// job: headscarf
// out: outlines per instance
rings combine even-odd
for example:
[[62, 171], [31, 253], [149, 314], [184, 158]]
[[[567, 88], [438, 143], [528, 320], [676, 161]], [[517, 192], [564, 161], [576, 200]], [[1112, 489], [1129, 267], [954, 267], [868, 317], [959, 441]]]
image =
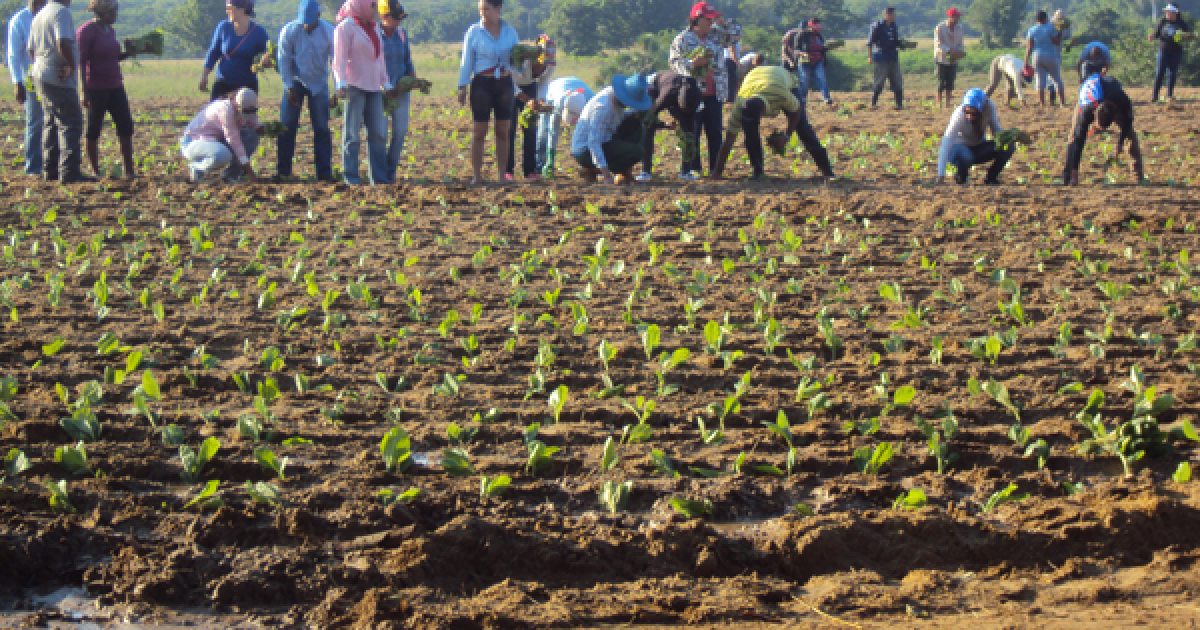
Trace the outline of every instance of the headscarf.
[[381, 54], [381, 43], [375, 28], [375, 20], [377, 16], [377, 12], [374, 4], [374, 0], [347, 0], [345, 7], [348, 7], [348, 12], [353, 19], [368, 36], [374, 47], [376, 58]]
[[300, 23], [305, 25], [312, 24], [317, 20], [320, 14], [320, 6], [317, 0], [301, 0], [297, 12], [297, 19]]

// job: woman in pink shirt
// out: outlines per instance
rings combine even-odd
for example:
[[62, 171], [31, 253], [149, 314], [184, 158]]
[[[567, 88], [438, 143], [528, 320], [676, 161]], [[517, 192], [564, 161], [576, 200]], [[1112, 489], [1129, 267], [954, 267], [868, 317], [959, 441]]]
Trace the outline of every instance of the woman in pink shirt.
[[393, 89], [387, 73], [375, 0], [348, 0], [342, 9], [349, 15], [338, 23], [334, 33], [333, 71], [338, 98], [344, 102], [342, 157], [343, 176], [347, 184], [361, 184], [362, 180], [359, 174], [360, 128], [366, 125], [369, 177], [372, 184], [390, 182], [387, 170], [387, 151], [388, 121], [383, 108], [383, 91]]
[[119, 63], [133, 54], [123, 50], [115, 35], [113, 27], [118, 15], [118, 0], [90, 0], [88, 10], [95, 14], [95, 18], [80, 26], [76, 34], [79, 50], [80, 66], [84, 81], [83, 106], [87, 111], [85, 134], [86, 154], [96, 177], [104, 176], [99, 167], [99, 139], [102, 133], [105, 114], [109, 114], [113, 120], [124, 165], [124, 177], [129, 178], [135, 177], [135, 166], [132, 143], [134, 125]]

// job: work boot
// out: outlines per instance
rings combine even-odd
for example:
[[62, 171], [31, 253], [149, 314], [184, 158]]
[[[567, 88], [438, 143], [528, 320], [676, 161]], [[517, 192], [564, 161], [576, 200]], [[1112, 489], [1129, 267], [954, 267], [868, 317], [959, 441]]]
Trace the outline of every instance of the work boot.
[[895, 101], [897, 109], [904, 109], [903, 100], [903, 95], [902, 91], [896, 91], [895, 94]]

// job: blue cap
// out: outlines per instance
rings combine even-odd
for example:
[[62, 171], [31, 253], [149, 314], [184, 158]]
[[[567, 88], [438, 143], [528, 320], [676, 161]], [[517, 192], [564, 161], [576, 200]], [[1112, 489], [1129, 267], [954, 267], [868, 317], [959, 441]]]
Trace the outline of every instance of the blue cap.
[[313, 24], [318, 18], [320, 14], [320, 6], [317, 0], [301, 0], [297, 13], [297, 20], [302, 24]]
[[971, 107], [982, 112], [988, 100], [985, 92], [981, 89], [977, 88], [969, 89], [964, 95], [963, 100], [963, 106]]

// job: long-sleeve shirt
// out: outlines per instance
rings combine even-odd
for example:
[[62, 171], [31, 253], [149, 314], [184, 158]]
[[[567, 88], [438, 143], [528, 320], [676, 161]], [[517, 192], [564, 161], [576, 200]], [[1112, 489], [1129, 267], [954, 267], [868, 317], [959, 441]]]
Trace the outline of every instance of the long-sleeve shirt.
[[1111, 77], [1095, 74], [1085, 80], [1080, 88], [1077, 113], [1074, 117], [1074, 124], [1071, 141], [1068, 145], [1064, 175], [1064, 182], [1068, 180], [1070, 174], [1078, 169], [1090, 127], [1095, 120], [1095, 111], [1100, 102], [1108, 101], [1117, 108], [1114, 122], [1120, 131], [1117, 144], [1118, 152], [1126, 140], [1136, 142], [1135, 132], [1133, 127], [1134, 115], [1133, 103], [1118, 81]]
[[695, 78], [668, 71], [656, 73], [649, 78], [649, 84], [648, 93], [654, 101], [652, 110], [656, 115], [665, 110], [669, 112], [681, 128], [690, 129], [694, 127], [695, 112], [684, 111], [680, 104], [679, 96], [681, 90], [687, 82], [695, 83]]
[[412, 57], [408, 33], [402, 28], [397, 27], [391, 34], [383, 33], [382, 38], [383, 51], [387, 73], [393, 84], [401, 78], [410, 75], [416, 76], [416, 72]]
[[123, 87], [123, 79], [120, 67], [120, 61], [122, 57], [122, 48], [111, 26], [102, 25], [93, 19], [81, 25], [77, 31], [76, 38], [79, 48], [78, 54], [85, 89], [97, 90]]
[[[693, 68], [693, 60], [686, 57], [687, 53], [702, 45], [710, 51], [708, 68], [714, 87], [714, 93], [722, 103], [728, 100], [730, 79], [724, 64], [720, 62], [723, 50], [739, 42], [743, 35], [742, 28], [735, 22], [729, 21], [724, 24], [713, 23], [711, 29], [706, 37], [702, 38], [689, 28], [675, 37], [670, 48], [669, 65], [677, 73], [690, 76]], [[731, 77], [735, 82], [737, 77]]]
[[527, 86], [532, 84], [536, 81], [538, 85], [537, 96], [538, 100], [545, 100], [547, 93], [549, 84], [556, 71], [556, 66], [553, 62], [546, 64], [542, 74], [535, 76], [533, 67], [534, 63], [532, 60], [525, 60], [516, 70], [513, 76], [514, 81], [517, 86]]
[[482, 20], [469, 28], [464, 37], [457, 87], [461, 88], [469, 84], [475, 74], [486, 73], [495, 76], [513, 72], [511, 60], [512, 48], [519, 43], [517, 31], [506, 21], [502, 20], [500, 37], [493, 37], [484, 26]]
[[610, 86], [605, 88], [587, 103], [581, 114], [572, 136], [571, 149], [573, 155], [581, 155], [586, 151], [591, 153], [593, 163], [598, 168], [604, 169], [608, 167], [603, 150], [602, 145], [610, 140], [624, 118], [625, 109], [616, 97], [614, 89]]
[[1097, 60], [1103, 65], [1107, 65], [1111, 63], [1111, 54], [1107, 46], [1101, 42], [1096, 41], [1089, 43], [1082, 48], [1079, 58], [1079, 62], [1085, 62], [1089, 61], [1094, 50], [1099, 50], [1101, 54], [1101, 58]]
[[269, 38], [267, 32], [255, 22], [251, 22], [245, 34], [241, 36], [237, 35], [232, 21], [225, 20], [217, 25], [205, 60], [204, 69], [209, 70], [216, 68], [216, 80], [238, 86], [246, 86], [253, 83], [255, 76], [251, 67], [266, 49]]
[[12, 16], [8, 24], [7, 41], [7, 64], [11, 79], [13, 84], [23, 84], [33, 62], [27, 48], [31, 25], [34, 17], [27, 5]]
[[[387, 72], [385, 57], [381, 49], [378, 55], [374, 44], [362, 26], [355, 19], [347, 18], [338, 23], [334, 33], [334, 51], [332, 71], [337, 89], [349, 86], [368, 92], [378, 92], [392, 89], [393, 83]], [[382, 39], [382, 34], [377, 22], [372, 26]]]
[[821, 33], [803, 29], [797, 28], [789, 31], [783, 36], [781, 58], [782, 66], [789, 71], [795, 71], [801, 64], [812, 65], [822, 61], [825, 53], [824, 37]]
[[872, 59], [876, 62], [891, 62], [898, 61], [898, 45], [900, 40], [895, 22], [890, 23], [885, 19], [881, 19], [871, 24], [868, 35], [867, 42], [868, 47], [872, 49]]
[[253, 127], [257, 125], [256, 117], [243, 116], [231, 99], [223, 98], [212, 102], [205, 106], [188, 125], [184, 132], [184, 136], [192, 139], [227, 143], [241, 165], [250, 161], [240, 137], [240, 129], [244, 127]]
[[568, 97], [577, 90], [582, 91], [585, 101], [589, 101], [593, 98], [594, 94], [584, 81], [575, 77], [562, 77], [546, 83], [545, 101], [554, 108], [550, 113], [544, 113], [543, 116], [549, 116], [549, 135], [546, 139], [546, 145], [549, 152], [556, 152], [563, 120], [567, 114], [565, 104]]
[[742, 111], [747, 100], [756, 98], [761, 100], [766, 107], [761, 117], [768, 118], [776, 116], [782, 111], [794, 113], [802, 106], [798, 98], [793, 94], [792, 89], [798, 87], [798, 81], [796, 76], [780, 66], [763, 66], [751, 70], [744, 78], [729, 118], [727, 132], [740, 133], [742, 126]]
[[944, 176], [952, 148], [957, 145], [976, 146], [985, 141], [984, 133], [989, 127], [993, 136], [1003, 131], [999, 121], [996, 107], [993, 101], [989, 99], [981, 112], [985, 124], [977, 127], [967, 119], [962, 105], [958, 106], [953, 113], [942, 139], [938, 157], [938, 176]]
[[1158, 40], [1159, 46], [1162, 51], [1166, 53], [1177, 53], [1183, 50], [1182, 44], [1174, 40], [1175, 35], [1180, 31], [1187, 33], [1191, 33], [1191, 28], [1182, 18], [1178, 18], [1174, 21], [1170, 21], [1164, 17], [1159, 22], [1154, 33], [1154, 38]]
[[993, 61], [997, 70], [1001, 72], [1011, 81], [1019, 99], [1024, 102], [1025, 97], [1023, 92], [1024, 80], [1022, 74], [1024, 65], [1023, 60], [1012, 54], [1006, 54], [998, 57]]
[[284, 88], [289, 89], [299, 84], [303, 86], [314, 96], [327, 93], [328, 89], [329, 69], [333, 52], [334, 27], [321, 19], [310, 34], [299, 20], [293, 20], [284, 26], [280, 31], [277, 55], [277, 64]]
[[952, 28], [947, 21], [940, 22], [935, 29], [934, 35], [935, 45], [934, 54], [936, 63], [943, 64], [956, 64], [957, 60], [950, 58], [949, 53], [954, 52], [965, 52], [964, 37], [964, 26], [960, 18], [959, 23]]

